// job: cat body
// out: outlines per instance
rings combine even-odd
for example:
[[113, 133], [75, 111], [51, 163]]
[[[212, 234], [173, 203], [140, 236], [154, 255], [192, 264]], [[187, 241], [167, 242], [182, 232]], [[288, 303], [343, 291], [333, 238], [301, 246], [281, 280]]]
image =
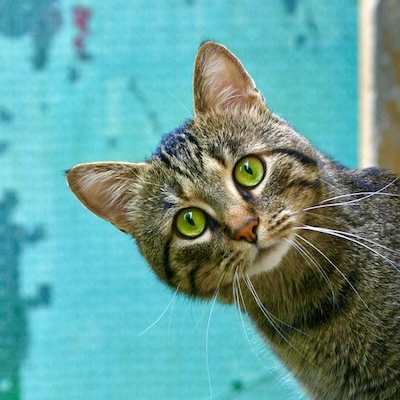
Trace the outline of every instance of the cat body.
[[334, 162], [316, 150], [286, 122], [269, 111], [255, 85], [237, 58], [221, 45], [207, 41], [199, 49], [194, 68], [194, 118], [163, 138], [159, 146], [150, 159], [142, 163], [109, 162], [80, 164], [69, 171], [67, 176], [70, 189], [88, 209], [134, 237], [141, 252], [160, 279], [173, 288], [191, 297], [210, 299], [215, 297], [223, 302], [235, 304], [248, 314], [260, 333], [313, 399], [400, 399], [400, 304], [399, 253], [400, 184], [395, 175], [379, 169], [350, 170]]

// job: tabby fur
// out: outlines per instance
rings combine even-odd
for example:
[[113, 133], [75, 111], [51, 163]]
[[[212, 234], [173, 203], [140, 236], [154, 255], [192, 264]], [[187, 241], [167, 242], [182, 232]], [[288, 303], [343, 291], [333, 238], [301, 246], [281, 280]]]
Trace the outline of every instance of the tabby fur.
[[[264, 339], [293, 373], [312, 399], [400, 399], [400, 291], [399, 252], [400, 184], [395, 174], [376, 168], [357, 170], [347, 169], [320, 153], [285, 121], [269, 111], [254, 83], [237, 58], [221, 45], [207, 41], [199, 48], [194, 67], [194, 118], [165, 136], [151, 158], [141, 163], [117, 162], [86, 163], [75, 166], [66, 175], [72, 191], [88, 209], [134, 237], [141, 252], [160, 279], [173, 288], [191, 297], [210, 299], [215, 297], [222, 302], [235, 304], [247, 313]], [[265, 163], [266, 172], [260, 184], [250, 189], [241, 187], [234, 181], [233, 172], [238, 160], [253, 154]], [[178, 212], [188, 207], [197, 207], [207, 214], [207, 229], [195, 239], [182, 238], [176, 230], [175, 218]], [[234, 234], [255, 219], [258, 225], [251, 231], [256, 235], [256, 242]]]

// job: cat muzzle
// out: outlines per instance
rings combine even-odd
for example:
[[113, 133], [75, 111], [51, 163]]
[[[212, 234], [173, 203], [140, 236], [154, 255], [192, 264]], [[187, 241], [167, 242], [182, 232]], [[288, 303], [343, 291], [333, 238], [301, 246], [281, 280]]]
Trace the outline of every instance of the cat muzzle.
[[259, 224], [259, 218], [249, 218], [243, 226], [235, 230], [233, 234], [233, 239], [238, 241], [242, 240], [246, 240], [249, 243], [253, 243], [254, 245], [257, 241], [257, 228]]

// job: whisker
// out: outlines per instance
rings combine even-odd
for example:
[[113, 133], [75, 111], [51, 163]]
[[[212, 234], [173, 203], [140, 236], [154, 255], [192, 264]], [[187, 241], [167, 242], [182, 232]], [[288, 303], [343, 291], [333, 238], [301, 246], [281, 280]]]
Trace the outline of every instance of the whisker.
[[[200, 318], [195, 324], [195, 322], [192, 316], [193, 324], [194, 324], [192, 332], [194, 333], [202, 322], [206, 313], [206, 311], [208, 307], [209, 303], [207, 302], [205, 302], [203, 307], [202, 310]], [[193, 303], [191, 303], [192, 305], [193, 307]]]
[[346, 282], [354, 292], [360, 300], [362, 303], [375, 319], [380, 323], [380, 321], [374, 314], [370, 309], [368, 305], [365, 302], [354, 286], [348, 279], [344, 273], [326, 256], [320, 249], [308, 240], [303, 237], [300, 235], [297, 236], [304, 241], [313, 248], [327, 260], [329, 264], [333, 266], [335, 269]]
[[398, 264], [388, 258], [371, 247], [360, 241], [362, 240], [373, 245], [381, 248], [389, 252], [399, 255], [400, 252], [396, 251], [369, 239], [347, 232], [320, 227], [316, 227], [307, 225], [295, 227], [293, 229], [301, 229], [313, 231], [332, 235], [343, 239], [348, 240], [361, 246], [367, 249], [376, 255], [380, 257], [389, 263], [397, 269], [398, 269]]
[[[337, 230], [331, 230], [332, 232], [349, 236], [357, 239], [366, 241], [366, 242], [381, 248], [389, 252], [393, 253], [397, 255], [400, 255], [400, 251], [399, 251], [389, 248], [388, 247], [370, 239], [348, 232]], [[327, 228], [322, 228], [325, 229]]]
[[[251, 281], [250, 277], [246, 274], [244, 279], [245, 283], [260, 309], [262, 313], [266, 318], [282, 339], [297, 353], [302, 357], [309, 362], [312, 362], [307, 359], [305, 355], [300, 352], [289, 340], [289, 334], [285, 331], [282, 332], [282, 328], [280, 328], [274, 320], [280, 321], [268, 311], [262, 303]], [[284, 324], [293, 329], [302, 333], [307, 336], [308, 335], [301, 331], [293, 327], [288, 324], [284, 323]], [[299, 342], [297, 341], [293, 339], [294, 342]]]
[[[378, 190], [374, 192], [360, 192], [350, 193], [332, 197], [324, 200], [320, 202], [320, 204], [302, 209], [302, 210], [294, 212], [293, 214], [301, 212], [308, 211], [316, 209], [323, 208], [342, 206], [355, 205], [360, 202], [371, 197], [378, 195], [393, 197], [400, 197], [399, 194], [388, 193], [384, 193], [384, 189], [385, 190], [396, 182], [399, 179], [397, 178]], [[363, 197], [343, 202], [324, 204], [331, 201], [354, 196], [363, 196]]]
[[400, 197], [400, 195], [395, 193], [389, 193], [383, 192], [381, 191], [387, 188], [386, 187], [374, 192], [357, 192], [340, 195], [323, 200], [321, 203], [326, 203], [330, 201], [337, 200], [342, 198], [360, 196], [364, 196], [358, 199], [350, 200], [347, 202], [342, 203], [345, 204], [356, 202], [359, 202], [368, 198], [378, 195], [390, 197]]
[[209, 385], [210, 398], [212, 398], [213, 397], [212, 392], [212, 387], [210, 370], [209, 363], [209, 350], [208, 352], [209, 344], [209, 333], [212, 315], [216, 302], [219, 291], [219, 286], [218, 286], [215, 293], [213, 297], [213, 300], [211, 306], [209, 317], [207, 322], [206, 335], [206, 344], [205, 342], [206, 350], [206, 366]]
[[[330, 288], [332, 295], [333, 307], [336, 302], [336, 296], [331, 282], [328, 276], [321, 266], [315, 260], [310, 253], [302, 244], [295, 240], [286, 239], [308, 262], [316, 268], [318, 272], [320, 272], [323, 277], [323, 278]], [[296, 237], [300, 237], [301, 239], [301, 235], [295, 234]]]
[[311, 336], [297, 328], [293, 327], [292, 325], [285, 322], [278, 318], [269, 311], [262, 303], [253, 285], [249, 276], [247, 274], [246, 277], [247, 277], [249, 282], [253, 288], [254, 290], [254, 292], [250, 292], [253, 294], [254, 293], [259, 301], [258, 305], [262, 307], [262, 308], [269, 316], [282, 325], [286, 326], [291, 329], [308, 337], [310, 337]]
[[[223, 257], [219, 267], [222, 271], [216, 286], [219, 288], [223, 280], [231, 266], [231, 262], [237, 257], [238, 253], [233, 251], [228, 253]], [[211, 279], [213, 288], [215, 285], [215, 281], [213, 273], [215, 268], [214, 266], [208, 266], [207, 268], [203, 268], [196, 276], [196, 282], [199, 282], [203, 284], [207, 284]]]
[[144, 334], [152, 328], [161, 320], [173, 303], [176, 297], [179, 290], [179, 286], [178, 286], [173, 295], [171, 299], [166, 307], [159, 317], [149, 326], [144, 330], [140, 333], [139, 332], [138, 337], [142, 336]]
[[183, 110], [187, 112], [188, 116], [188, 118], [192, 119], [193, 118], [193, 114], [185, 105], [174, 93], [168, 90], [167, 92], [169, 96], [173, 98], [183, 109]]
[[316, 218], [322, 219], [328, 221], [336, 223], [337, 222], [337, 218], [333, 217], [330, 217], [325, 215], [319, 214], [315, 212], [309, 211], [304, 211], [304, 214], [309, 214]]
[[205, 342], [206, 350], [206, 366], [209, 385], [210, 398], [214, 397], [213, 396], [212, 391], [212, 386], [210, 370], [209, 361], [209, 350], [208, 352], [209, 344], [209, 334], [211, 322], [212, 315], [218, 296], [220, 288], [220, 286], [228, 270], [229, 265], [228, 262], [222, 273], [217, 284], [216, 289], [212, 297], [212, 301], [209, 316], [207, 323], [206, 332], [206, 344]]
[[330, 180], [325, 180], [321, 178], [318, 179], [327, 186], [329, 186], [335, 189], [337, 190], [335, 191], [340, 191], [340, 188], [335, 183], [328, 181]]
[[301, 213], [305, 213], [314, 210], [327, 208], [343, 206], [357, 206], [361, 205], [353, 202], [340, 202], [342, 203], [323, 204], [319, 204], [302, 209], [294, 211], [292, 211], [289, 215], [289, 216], [293, 216]]
[[[193, 332], [195, 332], [203, 320], [207, 310], [209, 306], [209, 302], [205, 302], [202, 311], [200, 318], [196, 323], [192, 322], [194, 323]], [[219, 290], [219, 288], [227, 272], [226, 268], [222, 273], [220, 277], [217, 285], [217, 289], [215, 290], [213, 295], [212, 298], [217, 295], [217, 290]], [[207, 269], [204, 273], [205, 276], [208, 276], [209, 272]], [[203, 279], [201, 274], [199, 280], [202, 281]]]
[[386, 189], [394, 184], [399, 178], [396, 178], [380, 189], [374, 192], [357, 192], [346, 194], [335, 196], [324, 200], [320, 203], [323, 203], [334, 200], [346, 197], [361, 195], [362, 195], [366, 196], [360, 199], [352, 200], [355, 201], [360, 201], [366, 198], [372, 197], [373, 196], [377, 194], [387, 195], [389, 196], [400, 197], [400, 195], [396, 194], [387, 193], [383, 193]]
[[235, 303], [237, 302], [237, 313], [240, 320], [243, 331], [250, 348], [252, 352], [261, 365], [265, 368], [265, 366], [262, 360], [253, 345], [250, 337], [246, 328], [246, 324], [244, 320], [240, 305], [240, 299], [243, 306], [243, 309], [246, 315], [248, 315], [245, 300], [240, 286], [239, 277], [238, 273], [236, 268], [235, 272], [233, 284], [234, 284]]

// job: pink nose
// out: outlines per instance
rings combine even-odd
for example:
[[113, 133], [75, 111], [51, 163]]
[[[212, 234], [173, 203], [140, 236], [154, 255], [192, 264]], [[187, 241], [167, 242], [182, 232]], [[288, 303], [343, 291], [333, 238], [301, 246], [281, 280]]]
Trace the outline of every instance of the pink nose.
[[247, 222], [243, 226], [235, 231], [233, 235], [234, 240], [240, 241], [241, 240], [245, 240], [250, 243], [256, 243], [257, 239], [256, 228], [258, 227], [259, 223], [259, 219], [257, 218], [251, 218], [247, 220]]

